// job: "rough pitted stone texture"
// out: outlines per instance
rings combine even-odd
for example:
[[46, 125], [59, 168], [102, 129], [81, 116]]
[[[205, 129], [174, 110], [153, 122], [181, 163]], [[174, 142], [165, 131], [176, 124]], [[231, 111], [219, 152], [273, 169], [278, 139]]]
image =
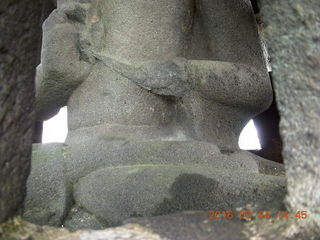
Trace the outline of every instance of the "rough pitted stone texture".
[[277, 103], [280, 111], [281, 119], [280, 127], [282, 136], [284, 141], [284, 148], [283, 155], [286, 166], [288, 190], [287, 202], [292, 209], [302, 209], [308, 211], [313, 219], [315, 225], [309, 227], [318, 231], [320, 236], [320, 190], [319, 186], [320, 180], [320, 130], [319, 126], [320, 116], [320, 15], [320, 1], [316, 0], [292, 0], [284, 1], [262, 0], [262, 9], [263, 19], [266, 25], [265, 34], [272, 58], [274, 85], [277, 97]]
[[27, 219], [38, 224], [49, 224], [53, 226], [61, 226], [62, 223], [71, 205], [71, 196], [70, 189], [73, 185], [68, 184], [65, 172], [66, 171], [65, 164], [66, 155], [63, 144], [46, 144], [40, 145], [34, 145], [32, 166], [31, 172], [27, 182], [27, 187], [28, 193], [26, 197], [24, 206], [25, 210], [23, 216]]
[[[81, 83], [88, 73], [88, 66], [86, 62], [80, 60], [80, 54], [77, 43], [78, 39], [78, 31], [77, 29], [81, 27], [78, 19], [71, 14], [75, 12], [71, 12], [67, 7], [59, 12], [53, 11], [43, 24], [43, 35], [41, 57], [41, 64], [37, 67], [36, 86], [36, 100], [37, 120], [45, 120], [51, 117], [58, 112], [60, 107], [66, 104], [71, 92]], [[71, 23], [76, 22], [76, 24]]]
[[[144, 0], [108, 2], [96, 1], [58, 1], [58, 9], [51, 14], [43, 26], [44, 34], [41, 64], [38, 68], [37, 81], [37, 108], [38, 118], [45, 119], [58, 111], [59, 107], [68, 104], [69, 114], [69, 130], [74, 131], [86, 127], [88, 132], [91, 127], [108, 124], [112, 129], [119, 125], [141, 127], [141, 132], [145, 132], [148, 127], [157, 128], [169, 138], [176, 138], [178, 133], [181, 140], [190, 138], [205, 141], [217, 142], [219, 146], [227, 148], [237, 148], [237, 139], [243, 127], [251, 117], [267, 108], [271, 101], [271, 85], [267, 76], [256, 25], [249, 0], [218, 1], [214, 2], [206, 0], [197, 2], [189, 1], [171, 1], [164, 0], [153, 2]], [[124, 68], [117, 69], [107, 64], [97, 56], [113, 60], [127, 66], [131, 71], [126, 72]], [[178, 61], [177, 58], [190, 60], [186, 66]], [[187, 84], [185, 77], [194, 83]]]
[[148, 166], [139, 165], [130, 167], [110, 168], [102, 169], [92, 173], [85, 177], [80, 179], [74, 187], [74, 197], [76, 202], [94, 215], [104, 219], [108, 226], [114, 226], [119, 224], [126, 218], [140, 216], [153, 216], [190, 210], [231, 209], [242, 206], [249, 203], [259, 203], [266, 206], [273, 202], [278, 201], [278, 207], [279, 209], [286, 192], [285, 187], [285, 178], [245, 172], [240, 171], [236, 172], [232, 171], [216, 171], [210, 166], [185, 165], [171, 166], [152, 165]]
[[34, 123], [33, 111], [34, 93], [34, 83], [35, 68], [38, 62], [38, 50], [41, 30], [40, 25], [40, 21], [42, 6], [41, 1], [34, 0], [14, 1], [2, 0], [0, 3], [0, 30], [1, 34], [0, 47], [0, 221], [4, 220], [16, 213], [21, 206], [25, 195], [25, 184], [29, 171], [31, 154], [32, 130]]
[[[68, 135], [64, 146], [56, 149], [56, 153], [62, 152], [63, 158], [59, 159], [59, 154], [53, 154], [52, 159], [45, 159], [45, 152], [53, 151], [53, 145], [41, 148], [34, 153], [35, 170], [28, 181], [30, 205], [26, 205], [27, 219], [34, 221], [32, 212], [38, 211], [41, 222], [57, 225], [64, 223], [74, 228], [96, 226], [99, 219], [106, 226], [114, 225], [131, 216], [149, 216], [190, 209], [206, 209], [210, 206], [232, 206], [236, 201], [242, 204], [272, 199], [275, 193], [280, 203], [285, 190], [282, 176], [269, 176], [282, 174], [284, 167], [239, 150], [238, 137], [248, 120], [268, 107], [272, 99], [272, 91], [263, 58], [257, 28], [250, 1], [246, 0], [203, 0], [199, 1], [185, 0], [129, 0], [106, 1], [98, 0], [57, 1], [57, 7], [43, 25], [44, 35], [41, 62], [37, 72], [37, 115], [39, 119], [46, 119], [57, 111], [61, 106], [68, 105]], [[224, 190], [224, 196], [231, 194], [230, 201], [213, 193], [207, 199], [203, 189], [199, 197], [195, 197], [200, 182], [211, 191], [210, 183]], [[52, 175], [46, 179], [40, 180], [46, 175], [37, 170], [47, 166], [52, 166]], [[188, 191], [180, 192], [175, 189], [185, 182], [195, 186]], [[73, 196], [74, 209], [80, 209], [76, 214], [67, 203], [68, 196]], [[55, 196], [45, 195], [47, 187], [50, 193], [56, 191]], [[179, 176], [192, 176], [179, 180]], [[61, 194], [62, 189], [66, 190], [65, 195]]]
[[100, 219], [92, 214], [88, 213], [87, 211], [82, 208], [77, 207], [73, 207], [70, 211], [63, 224], [63, 226], [72, 231], [80, 229], [86, 229], [95, 230], [104, 229], [107, 224], [106, 222], [101, 219]]
[[[282, 165], [265, 160], [244, 151], [222, 154], [217, 147], [209, 143], [172, 141], [136, 142], [118, 139], [101, 138], [80, 142], [76, 145], [52, 144], [34, 145], [32, 171], [27, 183], [28, 193], [26, 200], [24, 217], [28, 220], [40, 224], [49, 224], [55, 226], [63, 225], [72, 229], [83, 228], [101, 229], [108, 226], [119, 224], [124, 219], [134, 216], [147, 216], [192, 209], [207, 209], [213, 206], [226, 208], [251, 202], [270, 202], [273, 198], [282, 199], [285, 193], [285, 185]], [[72, 201], [78, 205], [70, 210]], [[220, 194], [216, 194], [215, 187], [219, 188]], [[181, 188], [185, 189], [181, 192], [176, 189]], [[188, 190], [188, 184], [193, 187]]]

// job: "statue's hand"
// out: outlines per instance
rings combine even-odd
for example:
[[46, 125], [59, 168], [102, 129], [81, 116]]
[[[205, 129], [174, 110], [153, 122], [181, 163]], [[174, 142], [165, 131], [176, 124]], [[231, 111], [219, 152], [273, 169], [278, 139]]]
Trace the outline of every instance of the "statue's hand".
[[188, 93], [189, 86], [187, 82], [188, 80], [188, 75], [186, 69], [187, 60], [182, 58], [178, 58], [170, 60], [162, 61], [149, 61], [141, 62], [135, 65], [131, 65], [124, 63], [118, 61], [112, 58], [105, 56], [100, 55], [96, 55], [96, 58], [101, 61], [107, 66], [114, 71], [127, 78], [131, 80], [143, 88], [157, 94], [162, 95], [169, 96], [182, 97], [187, 91]]
[[41, 64], [37, 67], [36, 82], [36, 104], [37, 120], [45, 120], [56, 114], [61, 107], [66, 105], [71, 94], [80, 83], [83, 82], [89, 73], [90, 65], [80, 59], [80, 56], [78, 44], [78, 31], [68, 18], [64, 12], [59, 10], [54, 10], [43, 24], [43, 37], [41, 57]]

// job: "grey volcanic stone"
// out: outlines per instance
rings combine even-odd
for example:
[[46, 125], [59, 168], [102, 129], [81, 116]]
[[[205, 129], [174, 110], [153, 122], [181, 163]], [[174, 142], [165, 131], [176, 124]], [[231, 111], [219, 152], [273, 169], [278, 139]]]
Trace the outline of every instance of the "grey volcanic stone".
[[32, 167], [30, 175], [27, 182], [27, 191], [28, 193], [25, 202], [24, 218], [32, 222], [39, 224], [49, 224], [53, 226], [60, 226], [68, 211], [71, 206], [71, 185], [68, 184], [65, 172], [65, 161], [66, 155], [63, 144], [38, 144], [34, 146], [32, 161]]
[[89, 67], [87, 63], [80, 60], [80, 53], [78, 50], [78, 28], [75, 24], [71, 24], [68, 18], [75, 18], [69, 9], [64, 9], [60, 11], [53, 11], [43, 24], [43, 39], [41, 57], [41, 64], [37, 67], [36, 88], [36, 100], [37, 120], [45, 120], [51, 117], [58, 112], [60, 108], [66, 104], [70, 95], [75, 88], [85, 79], [89, 72]]
[[95, 216], [85, 211], [84, 209], [76, 207], [73, 207], [70, 211], [63, 224], [63, 226], [67, 228], [72, 231], [80, 229], [89, 229], [93, 230], [98, 229], [103, 229], [107, 227], [107, 224], [103, 221], [99, 219]]
[[[113, 140], [106, 138], [93, 139], [87, 141], [76, 144], [72, 144], [68, 148], [70, 159], [65, 163], [68, 177], [72, 182], [76, 182], [79, 178], [88, 174], [100, 168], [115, 166], [115, 167], [132, 165], [169, 164], [195, 164], [213, 166], [215, 169], [236, 171], [241, 170], [258, 173], [258, 172], [265, 173], [263, 169], [259, 167], [259, 162], [255, 159], [254, 155], [247, 154], [245, 151], [241, 151], [227, 154], [221, 154], [219, 150], [215, 145], [208, 143], [192, 141], [156, 141], [138, 142], [123, 140]], [[273, 164], [269, 166], [278, 166], [279, 170], [283, 169], [282, 165], [278, 164]]]
[[[143, 88], [160, 95], [180, 97], [186, 96], [186, 98], [190, 97], [192, 91], [199, 91], [201, 96], [219, 103], [235, 107], [241, 107], [244, 109], [256, 108], [263, 109], [270, 105], [271, 98], [270, 91], [271, 85], [257, 70], [246, 65], [220, 61], [188, 60], [184, 58], [179, 58], [163, 61], [149, 61], [138, 64], [136, 62], [137, 67], [131, 66], [117, 61], [106, 56], [97, 56], [105, 65], [122, 75], [136, 83]], [[233, 99], [227, 98], [233, 93]]]
[[[141, 132], [145, 132], [148, 127], [157, 127], [168, 138], [174, 138], [176, 133], [180, 133], [181, 139], [192, 139], [216, 142], [219, 146], [229, 148], [238, 148], [237, 141], [242, 128], [251, 117], [267, 108], [272, 99], [271, 86], [267, 75], [252, 9], [248, 1], [229, 1], [226, 5], [205, 0], [194, 3], [190, 1], [173, 1], [169, 3], [165, 0], [154, 2], [136, 0], [128, 2], [119, 1], [112, 3], [92, 1], [88, 11], [88, 21], [100, 26], [94, 32], [100, 32], [104, 45], [87, 37], [94, 34], [89, 29], [95, 28], [85, 23], [87, 32], [78, 27], [80, 51], [86, 55], [94, 65], [88, 77], [71, 95], [68, 102], [69, 112], [69, 130], [109, 125], [141, 126]], [[91, 56], [99, 56], [100, 60], [111, 59], [115, 62], [122, 63], [122, 67], [107, 66]], [[189, 59], [188, 71], [185, 71], [183, 62], [175, 61], [177, 59]], [[62, 3], [58, 10], [62, 15], [65, 3]], [[216, 14], [208, 14], [207, 11], [220, 12]], [[185, 80], [194, 81], [191, 86]], [[200, 36], [205, 43], [197, 40]], [[225, 23], [222, 18], [229, 19]], [[210, 33], [204, 35], [203, 30]], [[184, 92], [186, 96], [179, 98]], [[138, 69], [131, 65], [138, 65]], [[89, 44], [80, 44], [85, 41]], [[231, 25], [237, 26], [235, 30]], [[233, 10], [235, 14], [229, 14]], [[205, 61], [195, 61], [200, 59]]]
[[41, 35], [40, 22], [42, 7], [42, 1], [33, 0], [17, 1], [2, 0], [0, 3], [0, 30], [1, 34], [0, 47], [0, 222], [14, 215], [21, 207], [25, 194], [25, 187], [26, 179], [29, 173], [31, 153], [32, 134], [34, 122], [34, 113], [33, 109], [34, 97], [34, 82], [35, 68], [38, 62], [38, 52], [39, 42]]
[[285, 178], [245, 172], [239, 171], [220, 171], [210, 166], [201, 166], [193, 164], [185, 165], [144, 165], [113, 167], [101, 169], [91, 173], [87, 176], [80, 179], [74, 188], [74, 196], [76, 203], [95, 215], [103, 219], [111, 226], [119, 224], [125, 219], [130, 217], [145, 216], [153, 216], [188, 210], [233, 209], [249, 203], [259, 203], [266, 206], [275, 201], [281, 202], [285, 194]]
[[254, 154], [252, 154], [248, 152], [243, 151], [243, 153], [245, 153], [249, 155], [257, 161], [258, 167], [260, 173], [270, 175], [281, 176], [285, 175], [285, 169], [283, 164], [280, 164], [260, 157]]
[[287, 175], [288, 192], [287, 201], [289, 206], [293, 209], [302, 209], [310, 212], [310, 230], [317, 231], [320, 236], [320, 190], [319, 186], [320, 180], [320, 130], [319, 126], [320, 116], [320, 15], [320, 2], [317, 0], [278, 1], [268, 0], [262, 0], [262, 8], [263, 18], [266, 23], [265, 34], [272, 58], [275, 91], [277, 96], [277, 103], [280, 111], [281, 119], [280, 127], [282, 136], [285, 144], [283, 154]]
[[[284, 190], [283, 167], [239, 150], [238, 138], [242, 129], [250, 118], [267, 108], [272, 98], [271, 86], [263, 59], [258, 33], [250, 2], [246, 0], [214, 1], [209, 0], [195, 1], [166, 0], [70, 1], [57, 1], [57, 8], [45, 22], [42, 57], [37, 76], [37, 108], [38, 118], [45, 119], [52, 115], [63, 105], [68, 104], [68, 135], [64, 146], [47, 145], [34, 152], [34, 171], [29, 180], [30, 195], [27, 200], [26, 212], [29, 217], [34, 216], [43, 223], [58, 224], [64, 223], [75, 229], [77, 224], [83, 227], [97, 224], [94, 219], [103, 220], [103, 224], [114, 225], [131, 216], [151, 216], [189, 209], [207, 209], [211, 207], [229, 207], [250, 202], [268, 202], [275, 198], [281, 203]], [[36, 191], [47, 189], [55, 195], [49, 197]], [[80, 212], [76, 213], [69, 210], [71, 199]], [[46, 178], [47, 172], [44, 166], [52, 166], [51, 176]], [[213, 192], [217, 187], [219, 194]], [[46, 159], [52, 153], [52, 159]]]
[[[32, 222], [57, 226], [62, 224], [72, 229], [83, 228], [96, 228], [101, 229], [107, 226], [118, 224], [124, 219], [134, 216], [150, 216], [189, 209], [207, 209], [211, 207], [224, 207], [229, 208], [238, 204], [253, 202], [268, 202], [275, 198], [280, 202], [285, 193], [283, 171], [283, 165], [270, 162], [243, 151], [221, 153], [215, 145], [209, 143], [190, 141], [191, 142], [173, 141], [135, 142], [122, 139], [103, 138], [91, 139], [71, 145], [56, 144], [34, 145], [33, 162], [32, 171], [28, 181], [28, 195], [26, 200], [24, 217]], [[71, 202], [75, 202], [78, 207], [70, 211]], [[219, 193], [215, 194], [214, 189], [218, 182]], [[282, 175], [279, 177], [262, 174]]]

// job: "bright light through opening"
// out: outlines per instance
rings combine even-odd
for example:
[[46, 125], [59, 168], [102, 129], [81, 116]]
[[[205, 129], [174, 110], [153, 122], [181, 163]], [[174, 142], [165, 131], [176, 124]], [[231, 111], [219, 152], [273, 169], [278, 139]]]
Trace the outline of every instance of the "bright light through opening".
[[[67, 127], [67, 107], [63, 107], [56, 116], [44, 122], [43, 131], [42, 142], [45, 143], [60, 142], [64, 142], [66, 138], [68, 130]], [[252, 119], [246, 126], [241, 133], [239, 140], [239, 148], [246, 150], [260, 150], [261, 148], [260, 142], [258, 138], [257, 131], [254, 124]]]
[[252, 119], [249, 122], [242, 131], [239, 138], [239, 147], [244, 150], [260, 150], [261, 148], [260, 142], [258, 136], [256, 128]]
[[42, 143], [63, 142], [65, 141], [67, 134], [68, 131], [67, 126], [67, 107], [62, 107], [64, 108], [61, 108], [58, 114], [43, 123], [43, 128]]

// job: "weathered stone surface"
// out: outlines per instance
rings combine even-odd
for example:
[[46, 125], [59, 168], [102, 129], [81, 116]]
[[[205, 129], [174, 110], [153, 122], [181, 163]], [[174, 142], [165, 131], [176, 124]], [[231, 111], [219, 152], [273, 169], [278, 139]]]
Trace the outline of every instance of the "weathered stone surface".
[[285, 175], [285, 171], [284, 166], [285, 165], [274, 162], [268, 160], [260, 157], [256, 155], [251, 153], [250, 156], [251, 157], [255, 159], [258, 165], [259, 172], [263, 174], [278, 176], [283, 176]]
[[29, 172], [31, 153], [32, 134], [34, 122], [33, 104], [34, 100], [34, 80], [35, 68], [38, 62], [38, 50], [41, 33], [40, 25], [40, 21], [42, 6], [42, 1], [33, 0], [15, 1], [2, 0], [0, 3], [0, 30], [1, 34], [0, 47], [0, 222], [14, 215], [21, 206], [25, 195], [25, 183]]
[[280, 129], [285, 144], [283, 154], [287, 173], [288, 193], [287, 199], [288, 205], [293, 209], [302, 209], [307, 211], [311, 214], [310, 217], [315, 221], [308, 228], [320, 233], [320, 190], [319, 186], [320, 178], [320, 130], [319, 126], [320, 114], [320, 37], [320, 2], [317, 0], [278, 1], [270, 0], [262, 0], [262, 12], [266, 27], [265, 34], [272, 58], [274, 85], [281, 117]]
[[66, 155], [64, 152], [64, 148], [63, 144], [40, 144], [34, 145], [32, 161], [32, 167], [30, 175], [27, 182], [27, 189], [28, 193], [25, 202], [24, 218], [38, 224], [49, 224], [53, 226], [61, 226], [62, 222], [71, 206], [71, 186], [67, 181], [65, 171], [66, 171], [65, 164]]
[[64, 227], [72, 231], [80, 229], [86, 229], [93, 230], [104, 229], [107, 225], [107, 223], [95, 216], [89, 213], [82, 208], [77, 207], [73, 207], [69, 212], [63, 224]]
[[[217, 207], [229, 207], [250, 202], [267, 202], [275, 198], [281, 199], [285, 193], [283, 173], [283, 166], [260, 158], [244, 151], [229, 152], [222, 154], [214, 144], [192, 141], [188, 142], [174, 141], [135, 142], [122, 139], [102, 138], [96, 139], [92, 138], [74, 145], [54, 144], [34, 145], [32, 171], [28, 181], [28, 195], [26, 200], [24, 217], [28, 220], [40, 224], [49, 224], [55, 226], [63, 225], [72, 229], [93, 227], [101, 229], [108, 226], [118, 224], [123, 220], [134, 215], [143, 216], [155, 215], [184, 210]], [[196, 186], [188, 191], [188, 177], [175, 181], [184, 173], [196, 177], [190, 178], [189, 183]], [[184, 195], [179, 191], [173, 193], [171, 189], [181, 185], [185, 180]], [[220, 183], [211, 185], [219, 190], [200, 188], [205, 186], [209, 187], [209, 182]], [[70, 211], [70, 202], [75, 202], [79, 207]], [[190, 194], [194, 191], [202, 189], [198, 200], [195, 191], [192, 198]], [[263, 174], [282, 175], [282, 177], [275, 177]], [[203, 181], [198, 181], [197, 175]]]
[[88, 75], [89, 69], [88, 64], [80, 59], [80, 53], [78, 50], [78, 25], [70, 23], [70, 20], [78, 22], [78, 18], [72, 17], [72, 12], [68, 11], [68, 9], [63, 9], [60, 11], [53, 11], [43, 24], [43, 38], [41, 56], [41, 65], [37, 66], [36, 87], [36, 100], [37, 120], [46, 120], [58, 112], [61, 106], [65, 106], [71, 93]]
[[[253, 14], [249, 1], [230, 1], [226, 4], [213, 3], [207, 0], [198, 2], [188, 1], [174, 1], [169, 3], [165, 0], [154, 2], [145, 1], [117, 2], [113, 4], [97, 0], [92, 2], [72, 1], [61, 1], [44, 25], [44, 35], [42, 61], [37, 77], [38, 111], [41, 118], [54, 113], [61, 106], [68, 102], [69, 114], [69, 131], [107, 125], [114, 127], [121, 125], [135, 127], [140, 126], [142, 134], [149, 127], [158, 128], [166, 138], [176, 138], [179, 133], [179, 140], [190, 138], [205, 141], [217, 142], [219, 146], [227, 148], [237, 148], [237, 140], [241, 130], [250, 117], [264, 110], [271, 101], [271, 86], [268, 80]], [[177, 58], [188, 59], [189, 81], [195, 81], [191, 84], [177, 81], [175, 70], [185, 75], [184, 69], [173, 69]], [[118, 70], [100, 63], [96, 56], [108, 58], [128, 65], [132, 70], [128, 74], [122, 69]], [[133, 79], [147, 68], [151, 71], [145, 76], [151, 81], [152, 89], [157, 95], [151, 93], [147, 82], [140, 83], [146, 79]], [[187, 87], [186, 97], [178, 98]], [[140, 73], [133, 65], [141, 63]], [[169, 94], [163, 85], [169, 86]], [[211, 15], [206, 11], [218, 12]]]
[[[269, 106], [271, 99], [270, 84], [269, 80], [265, 78], [265, 72], [258, 72], [255, 68], [242, 64], [217, 61], [193, 60], [188, 60], [184, 58], [176, 58], [171, 60], [161, 61], [147, 61], [140, 63], [134, 63], [138, 66], [131, 66], [117, 61], [106, 56], [102, 56], [98, 55], [97, 58], [103, 62], [107, 67], [135, 83], [141, 87], [151, 92], [159, 95], [180, 98], [181, 102], [175, 103], [175, 109], [164, 109], [170, 112], [166, 115], [174, 119], [166, 119], [166, 125], [173, 121], [177, 121], [179, 125], [171, 128], [174, 129], [179, 129], [187, 139], [194, 139], [213, 142], [217, 143], [219, 147], [234, 149], [238, 147], [238, 137], [243, 128], [242, 124], [235, 124], [236, 121], [241, 122], [248, 116], [256, 113]], [[197, 101], [197, 108], [193, 108], [194, 101]], [[189, 116], [182, 120], [181, 116]], [[229, 121], [233, 123], [229, 124], [224, 124]], [[174, 113], [177, 109], [179, 113]], [[148, 102], [153, 109], [153, 106]]]
[[[207, 209], [211, 207], [231, 207], [235, 204], [269, 200], [278, 195], [279, 204], [284, 193], [283, 176], [269, 176], [283, 174], [283, 167], [239, 150], [238, 145], [239, 134], [248, 120], [268, 107], [272, 99], [271, 85], [265, 67], [253, 12], [249, 0], [214, 1], [209, 0], [195, 1], [166, 0], [72, 1], [61, 0], [44, 25], [44, 35], [42, 61], [37, 73], [38, 118], [44, 119], [55, 113], [63, 105], [68, 104], [68, 136], [64, 147], [56, 152], [63, 151], [64, 157], [54, 169], [64, 166], [64, 172], [54, 171], [51, 177], [55, 191], [67, 190], [66, 196], [73, 194], [75, 207], [83, 210], [78, 215], [71, 212], [66, 202], [52, 203], [47, 200], [48, 208], [42, 207], [41, 214], [46, 217], [51, 212], [57, 213], [51, 224], [60, 222], [64, 215], [69, 212], [63, 221], [73, 227], [90, 226], [95, 218], [103, 220], [103, 224], [114, 225], [131, 216], [149, 216], [190, 209]], [[43, 203], [44, 196], [35, 194], [33, 183], [30, 187], [30, 198]], [[31, 183], [44, 176], [36, 172], [30, 178]], [[196, 188], [204, 187], [197, 198]], [[55, 160], [48, 160], [43, 166], [52, 164]], [[212, 192], [218, 186], [221, 195]], [[211, 192], [208, 200], [204, 192]], [[187, 184], [195, 185], [188, 191]], [[70, 183], [71, 189], [66, 188], [65, 183]], [[68, 197], [57, 195], [60, 200]], [[48, 185], [45, 179], [42, 189]], [[176, 189], [183, 186], [183, 192]]]
[[188, 210], [233, 209], [249, 203], [259, 203], [266, 206], [269, 205], [277, 200], [280, 206], [286, 192], [285, 187], [285, 178], [245, 172], [237, 171], [216, 170], [210, 166], [185, 165], [149, 165], [144, 166], [142, 165], [114, 168], [106, 168], [93, 172], [87, 176], [80, 179], [74, 188], [74, 194], [75, 202], [86, 209], [93, 214], [105, 220], [109, 226], [119, 225], [126, 218], [139, 216], [154, 216]]
[[[218, 148], [213, 144], [194, 141], [155, 141], [139, 142], [129, 141], [125, 139], [116, 139], [99, 137], [98, 139], [92, 138], [86, 141], [75, 144], [69, 146], [68, 151], [70, 151], [70, 159], [65, 163], [68, 177], [72, 182], [76, 182], [80, 178], [100, 168], [115, 166], [114, 167], [133, 165], [156, 165], [188, 164], [214, 166], [215, 169], [236, 171], [237, 170], [245, 170], [249, 172], [257, 172], [266, 173], [260, 165], [260, 161], [262, 166], [265, 160], [258, 160], [252, 155], [247, 154], [245, 151], [238, 151], [231, 153], [221, 154]], [[283, 170], [283, 166], [278, 164], [270, 164], [267, 162], [266, 166], [279, 167], [274, 172]]]

